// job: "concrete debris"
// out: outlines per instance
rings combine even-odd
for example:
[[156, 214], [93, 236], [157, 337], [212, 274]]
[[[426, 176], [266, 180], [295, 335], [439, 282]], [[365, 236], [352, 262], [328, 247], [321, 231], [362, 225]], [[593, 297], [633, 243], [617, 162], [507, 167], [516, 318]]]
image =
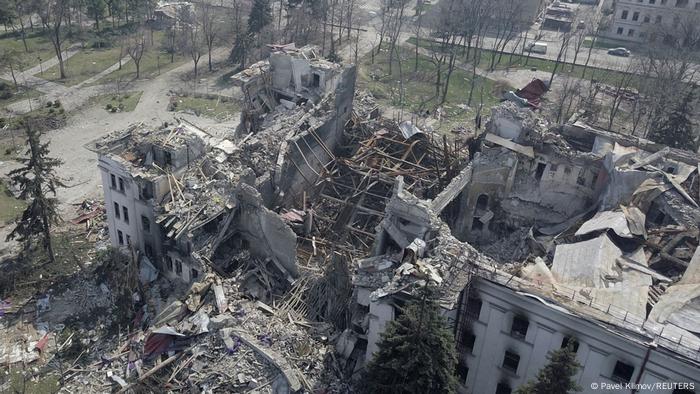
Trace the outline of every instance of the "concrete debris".
[[[484, 133], [465, 132], [465, 144], [449, 143], [446, 136], [383, 118], [372, 95], [355, 91], [356, 67], [322, 60], [316, 48], [272, 45], [269, 59], [255, 63], [231, 78], [245, 96], [239, 129], [224, 138], [216, 137], [185, 121], [160, 127], [138, 125], [90, 144], [99, 157], [105, 202], [86, 202], [74, 222], [88, 226], [90, 235], [111, 258], [91, 274], [64, 290], [51, 292], [17, 307], [3, 301], [0, 312], [32, 316], [31, 330], [20, 326], [6, 328], [12, 340], [1, 343], [4, 363], [32, 362], [70, 348], [81, 354], [62, 376], [66, 392], [143, 391], [295, 393], [300, 392], [350, 392], [348, 383], [372, 357], [385, 326], [397, 315], [396, 307], [418, 297], [428, 285], [445, 315], [453, 318], [458, 339], [470, 328], [462, 307], [475, 280], [492, 282], [578, 319], [596, 320], [613, 334], [651, 343], [664, 336], [665, 328], [686, 338], [685, 342], [658, 342], [659, 347], [700, 363], [697, 348], [698, 304], [700, 196], [697, 155], [581, 125], [551, 126], [536, 113], [507, 101], [493, 108]], [[57, 350], [45, 343], [61, 333], [73, 318], [81, 323]]]

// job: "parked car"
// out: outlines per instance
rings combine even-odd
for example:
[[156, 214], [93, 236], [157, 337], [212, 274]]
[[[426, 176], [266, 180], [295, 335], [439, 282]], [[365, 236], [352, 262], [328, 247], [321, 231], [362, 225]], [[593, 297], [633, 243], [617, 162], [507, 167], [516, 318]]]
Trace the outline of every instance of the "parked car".
[[609, 55], [625, 57], [629, 57], [632, 53], [627, 49], [623, 47], [619, 47], [617, 48], [612, 48], [607, 51]]
[[541, 42], [530, 42], [526, 47], [527, 50], [533, 53], [546, 54], [547, 50], [547, 43]]

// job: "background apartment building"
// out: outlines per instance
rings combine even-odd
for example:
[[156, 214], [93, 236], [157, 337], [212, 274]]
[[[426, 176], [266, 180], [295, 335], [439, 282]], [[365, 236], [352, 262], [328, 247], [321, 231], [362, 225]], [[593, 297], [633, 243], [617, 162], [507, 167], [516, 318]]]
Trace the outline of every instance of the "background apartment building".
[[614, 12], [612, 22], [606, 33], [607, 38], [639, 42], [644, 42], [653, 38], [657, 32], [677, 28], [683, 19], [693, 15], [700, 15], [700, 0], [616, 0], [614, 4]]

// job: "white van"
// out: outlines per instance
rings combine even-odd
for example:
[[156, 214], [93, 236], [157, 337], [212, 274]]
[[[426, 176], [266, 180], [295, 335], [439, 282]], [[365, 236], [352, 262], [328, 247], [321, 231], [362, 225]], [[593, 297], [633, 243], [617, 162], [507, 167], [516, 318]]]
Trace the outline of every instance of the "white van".
[[546, 54], [547, 50], [547, 43], [541, 42], [532, 42], [526, 46], [527, 50], [533, 53]]

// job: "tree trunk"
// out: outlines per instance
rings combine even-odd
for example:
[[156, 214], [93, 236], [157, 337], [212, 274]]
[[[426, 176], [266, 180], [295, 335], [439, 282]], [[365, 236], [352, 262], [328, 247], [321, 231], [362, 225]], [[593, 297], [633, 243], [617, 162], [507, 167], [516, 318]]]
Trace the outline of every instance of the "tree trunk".
[[212, 47], [210, 46], [208, 46], [208, 68], [211, 73], [213, 69], [212, 64], [212, 56], [211, 58]]

